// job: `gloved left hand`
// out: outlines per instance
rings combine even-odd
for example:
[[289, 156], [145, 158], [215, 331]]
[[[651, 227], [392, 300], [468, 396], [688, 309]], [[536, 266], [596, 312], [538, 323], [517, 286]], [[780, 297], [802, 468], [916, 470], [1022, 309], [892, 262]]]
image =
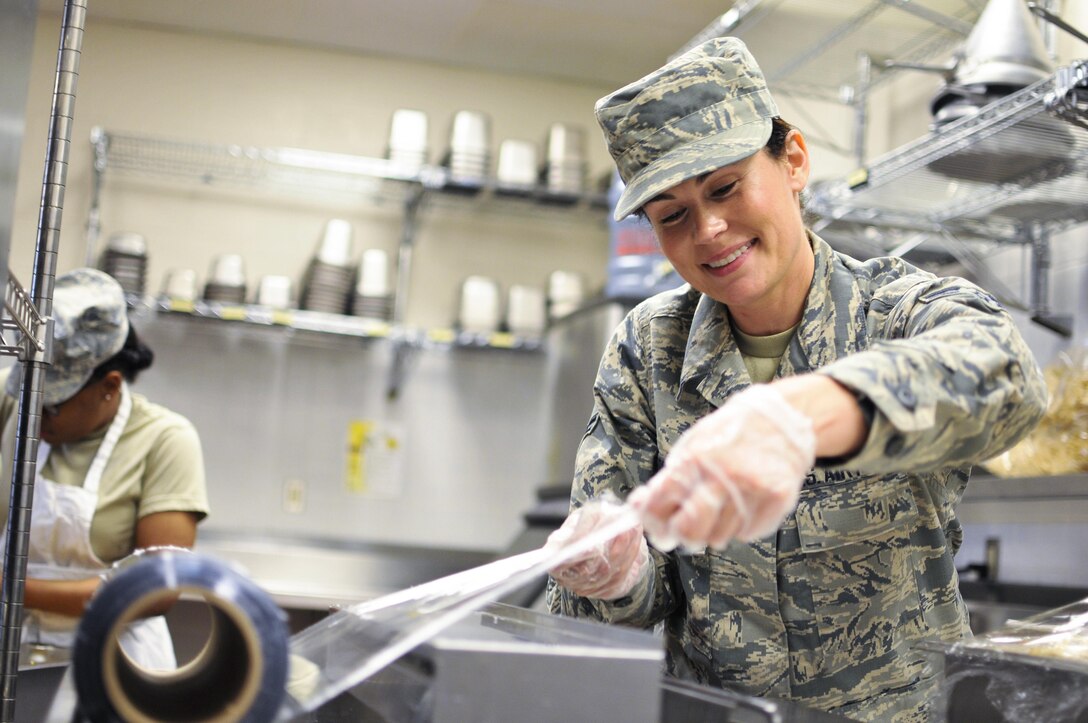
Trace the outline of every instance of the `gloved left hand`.
[[[650, 560], [647, 542], [641, 524], [636, 525], [573, 560], [559, 565], [549, 571], [552, 577], [562, 586], [579, 596], [602, 600], [613, 600], [627, 595], [644, 575], [649, 574]], [[593, 502], [572, 512], [561, 527], [550, 535], [545, 545], [546, 549], [561, 549], [610, 524], [629, 511], [616, 501], [602, 500]]]

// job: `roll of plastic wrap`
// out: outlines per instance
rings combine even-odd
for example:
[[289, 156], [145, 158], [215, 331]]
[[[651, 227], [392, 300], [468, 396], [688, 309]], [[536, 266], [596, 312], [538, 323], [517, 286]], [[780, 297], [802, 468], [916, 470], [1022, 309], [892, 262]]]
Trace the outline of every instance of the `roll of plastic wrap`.
[[[169, 550], [145, 555], [117, 572], [100, 587], [81, 619], [72, 653], [72, 671], [81, 714], [91, 721], [215, 721], [269, 721], [275, 719], [283, 701], [288, 670], [288, 632], [284, 614], [261, 588], [224, 562], [185, 551]], [[180, 593], [203, 597], [211, 613], [211, 631], [203, 648], [194, 658], [172, 671], [150, 671], [139, 666], [125, 654], [118, 636], [127, 624]]]

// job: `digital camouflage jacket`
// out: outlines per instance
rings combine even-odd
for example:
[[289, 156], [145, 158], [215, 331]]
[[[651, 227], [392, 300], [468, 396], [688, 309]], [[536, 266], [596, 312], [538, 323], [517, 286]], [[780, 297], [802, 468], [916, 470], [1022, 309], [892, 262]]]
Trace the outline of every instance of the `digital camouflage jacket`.
[[[970, 633], [953, 560], [963, 536], [955, 511], [974, 463], [1002, 452], [1028, 433], [1043, 415], [1047, 391], [1037, 364], [1006, 311], [987, 293], [964, 279], [934, 276], [893, 257], [860, 262], [837, 252], [811, 233], [816, 263], [803, 317], [778, 370], [779, 377], [811, 372], [826, 374], [873, 402], [876, 412], [864, 447], [849, 460], [823, 460], [808, 474], [796, 508], [774, 536], [701, 554], [665, 553], [650, 548], [655, 569], [627, 597], [608, 602], [579, 598], [549, 581], [548, 604], [553, 612], [646, 628], [663, 625], [671, 674], [760, 696], [786, 699], [860, 720], [922, 720], [937, 677], [914, 645], [925, 640], [955, 641]], [[594, 409], [577, 455], [572, 508], [609, 490], [622, 497], [651, 478], [682, 431], [751, 383], [732, 334], [726, 307], [686, 286], [643, 301], [620, 324], [602, 359], [594, 389]]]

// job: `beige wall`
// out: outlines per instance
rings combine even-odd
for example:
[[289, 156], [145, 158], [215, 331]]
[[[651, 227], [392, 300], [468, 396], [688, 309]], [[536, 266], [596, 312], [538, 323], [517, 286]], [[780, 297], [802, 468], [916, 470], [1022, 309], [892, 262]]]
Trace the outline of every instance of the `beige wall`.
[[[591, 178], [604, 173], [610, 163], [592, 120], [592, 102], [611, 88], [576, 85], [240, 39], [151, 30], [95, 21], [91, 12], [84, 39], [58, 268], [61, 272], [82, 264], [86, 258], [85, 227], [90, 200], [91, 152], [89, 141], [91, 127], [173, 139], [261, 146], [286, 146], [371, 156], [383, 155], [392, 110], [411, 107], [428, 112], [433, 161], [444, 151], [451, 115], [462, 108], [483, 111], [491, 115], [493, 148], [504, 138], [523, 138], [542, 144], [551, 122], [577, 123], [587, 130]], [[157, 292], [168, 268], [193, 267], [203, 279], [213, 256], [227, 251], [244, 254], [251, 286], [264, 274], [286, 274], [298, 279], [328, 217], [346, 217], [356, 225], [356, 248], [396, 248], [401, 228], [398, 209], [211, 192], [110, 179], [102, 194], [102, 244], [113, 231], [128, 230], [145, 234], [150, 244], [149, 291]], [[514, 282], [542, 285], [552, 269], [581, 270], [593, 288], [603, 283], [608, 248], [604, 218], [570, 222], [568, 214], [505, 215], [463, 210], [457, 213], [428, 212], [420, 229], [407, 321], [428, 326], [450, 323], [458, 282], [473, 272], [492, 275], [506, 286]], [[14, 224], [11, 265], [19, 278], [30, 276], [60, 18], [45, 13], [39, 19]]]

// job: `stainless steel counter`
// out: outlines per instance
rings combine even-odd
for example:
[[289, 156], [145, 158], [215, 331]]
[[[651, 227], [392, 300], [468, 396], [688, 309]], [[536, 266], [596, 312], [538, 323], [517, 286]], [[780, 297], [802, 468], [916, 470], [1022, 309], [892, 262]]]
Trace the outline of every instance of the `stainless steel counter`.
[[495, 558], [494, 552], [441, 550], [400, 546], [337, 543], [322, 540], [243, 536], [226, 537], [202, 533], [194, 550], [238, 565], [242, 571], [270, 594], [281, 607], [292, 609], [326, 610], [330, 607], [354, 604], [488, 563]]

